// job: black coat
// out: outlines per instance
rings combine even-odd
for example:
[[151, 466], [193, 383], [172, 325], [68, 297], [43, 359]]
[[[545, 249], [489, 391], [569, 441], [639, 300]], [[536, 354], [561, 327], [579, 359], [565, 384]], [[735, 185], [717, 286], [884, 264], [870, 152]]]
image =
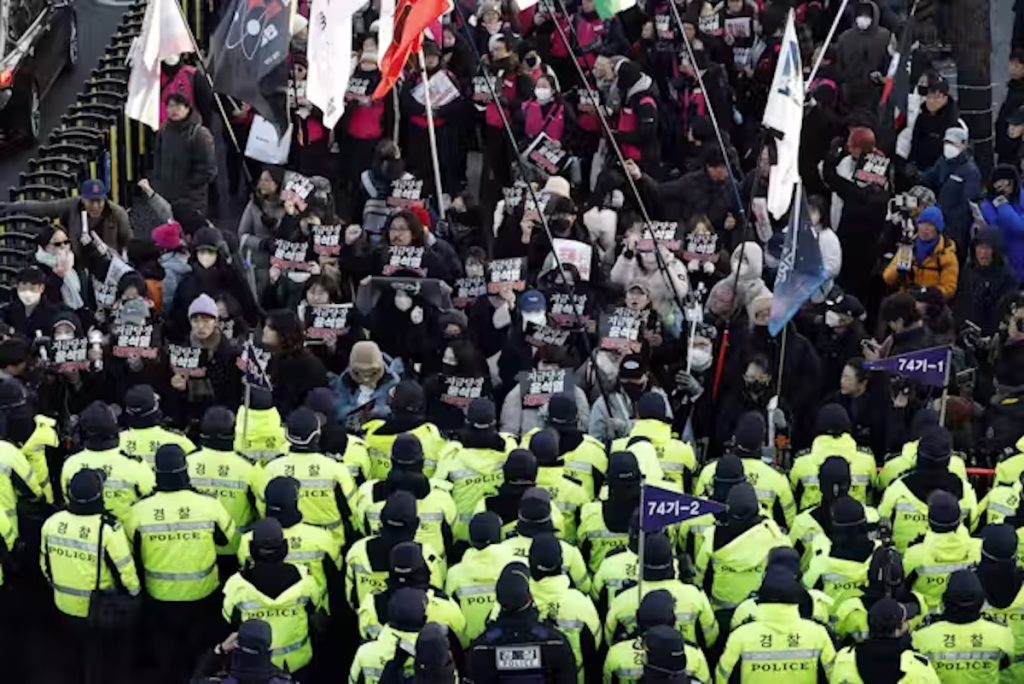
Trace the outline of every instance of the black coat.
[[915, 123], [909, 161], [914, 163], [920, 170], [928, 169], [942, 157], [945, 130], [955, 126], [959, 116], [958, 107], [951, 98], [944, 107], [934, 114], [923, 105]]
[[1012, 114], [1024, 104], [1024, 79], [1008, 80], [1006, 98], [1000, 108], [995, 126], [996, 150], [1000, 163], [1009, 163], [1014, 164], [1018, 156], [1019, 141], [1010, 140], [1007, 134], [1007, 121]]
[[41, 299], [30, 315], [26, 315], [26, 308], [18, 298], [14, 297], [9, 304], [0, 310], [0, 320], [11, 327], [17, 333], [30, 340], [36, 337], [36, 331], [41, 331], [42, 335], [49, 337], [52, 331], [53, 320], [61, 308], [54, 305], [46, 299]]
[[241, 305], [243, 318], [252, 326], [257, 322], [259, 315], [254, 303], [251, 291], [248, 286], [231, 266], [218, 261], [211, 269], [205, 269], [193, 260], [192, 266], [193, 270], [181, 280], [177, 287], [170, 311], [165, 311], [164, 315], [174, 337], [181, 338], [187, 336], [189, 328], [188, 319], [188, 307], [201, 294], [207, 294], [215, 299], [222, 294], [229, 294]]
[[303, 348], [297, 351], [272, 356], [268, 368], [273, 390], [274, 403], [283, 417], [287, 417], [292, 411], [302, 405], [308, 392], [316, 387], [328, 387], [327, 372], [323, 362], [308, 350]]

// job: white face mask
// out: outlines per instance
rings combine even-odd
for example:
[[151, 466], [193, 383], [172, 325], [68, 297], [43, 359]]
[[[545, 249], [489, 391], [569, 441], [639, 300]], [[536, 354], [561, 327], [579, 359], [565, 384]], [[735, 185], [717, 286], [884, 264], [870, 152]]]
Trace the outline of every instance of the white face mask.
[[958, 156], [961, 152], [959, 147], [951, 143], [945, 143], [943, 146], [943, 154], [946, 159], [952, 159]]
[[396, 308], [400, 311], [405, 312], [411, 308], [413, 303], [411, 297], [406, 293], [401, 291], [397, 291], [394, 300]]
[[25, 307], [31, 307], [37, 305], [42, 297], [40, 292], [25, 290], [19, 290], [17, 294], [19, 299]]
[[825, 325], [830, 328], [836, 328], [842, 326], [842, 319], [841, 315], [833, 311], [826, 311], [824, 318]]
[[478, 264], [474, 264], [466, 267], [466, 271], [467, 277], [475, 278], [484, 276], [484, 267]]
[[522, 312], [522, 318], [524, 325], [532, 323], [539, 326], [547, 324], [546, 311], [534, 311], [530, 312]]
[[198, 252], [196, 257], [199, 264], [205, 268], [210, 268], [217, 262], [217, 254], [213, 252], [205, 251]]
[[551, 101], [553, 94], [552, 90], [549, 88], [537, 88], [534, 90], [537, 101], [543, 104]]
[[692, 372], [703, 372], [712, 366], [712, 357], [711, 353], [708, 349], [697, 347], [689, 349], [688, 358], [691, 370]]
[[73, 333], [61, 333], [59, 334], [55, 334], [53, 338], [56, 341], [68, 341], [74, 339]]
[[164, 64], [172, 68], [176, 66], [180, 63], [180, 55], [175, 54], [166, 56], [163, 60]]
[[868, 29], [872, 24], [872, 20], [870, 16], [864, 15], [856, 17], [855, 21], [856, 25], [860, 30], [864, 31]]

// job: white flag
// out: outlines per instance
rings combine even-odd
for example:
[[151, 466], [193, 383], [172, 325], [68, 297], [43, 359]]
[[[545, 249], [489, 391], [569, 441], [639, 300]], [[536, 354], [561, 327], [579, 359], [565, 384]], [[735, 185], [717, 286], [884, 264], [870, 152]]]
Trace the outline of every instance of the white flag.
[[789, 210], [796, 185], [799, 181], [798, 157], [802, 125], [804, 98], [804, 85], [800, 49], [795, 30], [794, 13], [790, 11], [763, 119], [763, 126], [776, 135], [777, 162], [770, 169], [767, 204], [771, 216], [779, 219]]
[[352, 18], [362, 4], [360, 0], [313, 0], [311, 7], [307, 46], [307, 59], [308, 69], [306, 89], [306, 98], [323, 112], [323, 121], [326, 127], [333, 128], [344, 113], [345, 98], [352, 69]]
[[166, 57], [194, 51], [194, 45], [177, 0], [151, 0], [147, 6], [141, 33], [135, 41], [129, 59], [132, 66], [129, 78], [125, 110], [128, 117], [140, 121], [156, 131], [159, 127], [160, 98], [161, 94], [160, 77], [161, 62]]

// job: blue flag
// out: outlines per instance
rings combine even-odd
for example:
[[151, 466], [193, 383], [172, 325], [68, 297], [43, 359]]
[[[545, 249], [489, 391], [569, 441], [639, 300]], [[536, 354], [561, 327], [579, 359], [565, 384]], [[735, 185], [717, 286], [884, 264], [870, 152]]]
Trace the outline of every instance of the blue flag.
[[776, 277], [768, 329], [771, 336], [777, 336], [809, 297], [826, 282], [828, 278], [824, 267], [818, 240], [809, 222], [809, 211], [802, 188], [797, 186], [798, 202], [794, 202], [789, 224], [785, 232], [780, 262]]
[[269, 390], [273, 389], [268, 370], [270, 353], [257, 347], [251, 338], [245, 342], [242, 355], [239, 361], [239, 365], [245, 374], [245, 382], [250, 386]]
[[865, 361], [864, 366], [865, 370], [885, 372], [903, 377], [917, 383], [939, 387], [945, 387], [949, 360], [949, 347], [942, 346], [915, 351], [874, 361]]
[[646, 532], [656, 531], [675, 523], [709, 514], [715, 514], [726, 510], [726, 505], [714, 501], [700, 498], [650, 485], [644, 485], [642, 495], [643, 502], [640, 523], [641, 529]]

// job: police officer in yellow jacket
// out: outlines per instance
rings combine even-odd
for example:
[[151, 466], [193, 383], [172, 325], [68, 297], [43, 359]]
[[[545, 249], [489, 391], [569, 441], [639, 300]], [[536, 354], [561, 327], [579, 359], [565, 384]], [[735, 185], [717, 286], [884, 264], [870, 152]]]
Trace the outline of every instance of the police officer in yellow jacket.
[[331, 532], [341, 546], [354, 537], [352, 512], [355, 508], [357, 490], [351, 476], [345, 466], [319, 452], [321, 428], [317, 414], [304, 406], [294, 410], [287, 420], [286, 435], [289, 446], [289, 453], [279, 457], [265, 465], [253, 489], [257, 499], [257, 507], [262, 513], [265, 509], [263, 503], [259, 498], [265, 490], [266, 483], [278, 476], [294, 477], [300, 484], [300, 509], [306, 522], [323, 527]]
[[[580, 430], [578, 424], [578, 409], [574, 395], [567, 393], [560, 393], [552, 396], [547, 405], [547, 424], [559, 433], [559, 449], [567, 474], [578, 481], [592, 499], [601, 489], [607, 467], [607, 459], [604, 445], [598, 440]], [[522, 444], [528, 445], [534, 433], [530, 432], [523, 436]]]
[[[391, 596], [387, 610], [387, 620], [376, 639], [362, 644], [356, 652], [350, 667], [348, 679], [348, 684], [376, 684], [381, 681], [384, 670], [401, 650], [410, 658], [414, 657], [418, 633], [426, 623], [426, 612], [427, 598], [422, 590], [411, 588], [401, 588]], [[412, 662], [408, 662], [407, 676], [412, 674]]]
[[924, 598], [907, 588], [900, 554], [893, 547], [884, 545], [875, 550], [870, 561], [867, 577], [867, 583], [862, 595], [846, 599], [833, 607], [833, 625], [840, 644], [851, 645], [865, 641], [869, 637], [868, 615], [870, 608], [879, 601], [885, 598], [894, 598], [907, 609], [907, 617], [912, 629], [921, 623], [926, 605]]
[[[735, 485], [747, 481], [741, 460], [734, 454], [729, 453], [724, 455], [711, 465], [714, 473], [709, 490], [702, 495], [714, 501], [725, 504], [729, 493]], [[675, 536], [680, 550], [691, 558], [696, 558], [702, 545], [707, 530], [716, 525], [716, 515], [706, 514], [680, 522], [676, 527]]]
[[83, 468], [72, 477], [68, 489], [68, 509], [54, 514], [43, 524], [40, 554], [40, 565], [45, 578], [52, 588], [55, 605], [65, 617], [65, 625], [69, 630], [66, 642], [72, 655], [67, 662], [69, 682], [83, 676], [86, 681], [123, 681], [131, 665], [132, 652], [130, 634], [98, 630], [86, 620], [93, 591], [120, 591], [138, 595], [140, 588], [139, 581], [128, 540], [119, 522], [103, 510], [103, 472]]
[[840, 496], [830, 507], [829, 537], [824, 540], [819, 551], [811, 560], [808, 568], [804, 575], [804, 583], [807, 587], [824, 592], [836, 605], [849, 598], [860, 596], [867, 584], [867, 576], [872, 556], [879, 543], [869, 537], [868, 525], [864, 507], [857, 501], [847, 496]]
[[[207, 409], [200, 422], [200, 435], [201, 449], [187, 455], [190, 480], [196, 491], [218, 499], [232, 517], [236, 527], [240, 529], [250, 524], [255, 517], [254, 496], [251, 487], [255, 477], [255, 467], [233, 449], [233, 433], [235, 417], [232, 411], [222, 406], [213, 406]], [[237, 551], [237, 539], [231, 544], [218, 550], [222, 573], [226, 576], [233, 570], [232, 563]]]
[[591, 502], [584, 506], [578, 531], [578, 545], [592, 574], [596, 572], [609, 553], [627, 546], [630, 520], [633, 513], [639, 506], [641, 480], [640, 469], [635, 456], [626, 450], [611, 454], [607, 475], [608, 485], [608, 498], [604, 501]]
[[872, 453], [859, 447], [851, 434], [852, 428], [849, 416], [841, 405], [832, 403], [823, 406], [817, 416], [817, 434], [809, 452], [796, 458], [790, 471], [790, 479], [798, 510], [804, 510], [818, 503], [821, 497], [818, 475], [822, 463], [830, 456], [840, 456], [849, 463], [851, 472], [851, 486], [849, 495], [864, 504], [868, 502], [868, 492], [875, 475], [875, 459]]
[[[537, 487], [537, 476], [538, 470], [536, 458], [530, 451], [523, 449], [512, 449], [502, 467], [503, 480], [490, 495], [483, 498], [478, 505], [475, 512], [490, 511], [498, 515], [502, 524], [502, 535], [505, 539], [513, 535], [518, 521], [519, 504], [524, 494], [532, 488]], [[561, 511], [552, 500], [551, 516], [556, 536], [571, 542], [575, 540], [566, 535], [566, 522]], [[575, 528], [575, 520], [571, 526]]]
[[1009, 627], [1013, 634], [1015, 647], [1014, 662], [1007, 674], [1008, 680], [1017, 681], [1024, 679], [1024, 613], [1024, 571], [1017, 566], [1018, 541], [1016, 532], [1009, 524], [988, 525], [983, 531], [983, 553], [976, 571], [985, 593], [984, 617]]
[[83, 439], [84, 449], [68, 458], [62, 467], [61, 476], [62, 489], [66, 495], [71, 476], [82, 468], [99, 469], [105, 473], [104, 492], [105, 505], [108, 511], [124, 523], [131, 506], [142, 497], [148, 495], [154, 488], [154, 471], [146, 464], [128, 457], [120, 451], [118, 428], [113, 412], [107, 404], [97, 401], [92, 403], [82, 412], [79, 423], [79, 429]]
[[975, 491], [949, 470], [952, 447], [950, 435], [943, 427], [931, 426], [924, 430], [919, 441], [917, 465], [914, 470], [892, 484], [886, 489], [878, 508], [879, 515], [891, 521], [892, 538], [897, 550], [904, 552], [913, 541], [925, 534], [928, 528], [928, 500], [933, 491], [942, 490], [949, 492], [958, 500], [965, 524], [970, 529], [973, 514], [977, 507]]
[[818, 504], [800, 513], [789, 530], [789, 535], [794, 547], [801, 555], [801, 569], [806, 571], [812, 557], [820, 550], [821, 542], [827, 539], [831, 526], [831, 507], [838, 498], [848, 495], [851, 483], [851, 475], [848, 461], [839, 456], [830, 456], [822, 462], [819, 472], [819, 481], [821, 492], [821, 499]]
[[222, 615], [231, 627], [236, 629], [247, 619], [261, 619], [270, 624], [272, 632], [271, 655], [273, 663], [298, 679], [303, 677], [313, 658], [313, 626], [321, 606], [322, 595], [316, 582], [303, 567], [286, 562], [288, 543], [279, 522], [273, 518], [264, 518], [254, 523], [250, 545], [253, 563], [230, 577], [224, 585]]
[[465, 618], [465, 637], [471, 642], [483, 632], [487, 618], [495, 601], [495, 584], [503, 568], [515, 558], [509, 550], [501, 546], [501, 521], [495, 513], [486, 511], [475, 514], [470, 523], [470, 546], [465, 552], [460, 562], [449, 569], [445, 583], [445, 592], [457, 601]]
[[126, 427], [120, 436], [120, 448], [125, 455], [145, 463], [152, 468], [155, 451], [163, 444], [177, 444], [187, 453], [194, 451], [195, 445], [184, 435], [165, 428], [161, 425], [163, 415], [159, 407], [159, 397], [150, 385], [144, 384], [131, 387], [125, 394], [122, 420]]
[[947, 492], [938, 489], [929, 496], [928, 521], [929, 528], [920, 542], [909, 547], [903, 560], [908, 586], [924, 597], [928, 604], [928, 613], [939, 612], [941, 599], [950, 576], [953, 572], [973, 566], [981, 559], [981, 540], [971, 537], [961, 522], [961, 511], [955, 498]]
[[635, 510], [630, 517], [627, 546], [609, 553], [593, 577], [590, 593], [600, 613], [605, 615], [610, 604], [619, 594], [635, 584], [639, 576], [639, 510]]
[[236, 416], [235, 435], [235, 450], [255, 465], [265, 465], [288, 451], [288, 447], [282, 417], [274, 405], [271, 390], [251, 386], [248, 410], [245, 406], [240, 407]]
[[[639, 634], [636, 638], [618, 642], [610, 647], [604, 660], [603, 675], [603, 684], [636, 684], [645, 674], [644, 670], [645, 660], [650, 660], [650, 652], [644, 647], [649, 635], [658, 640], [661, 633], [674, 635], [679, 642], [673, 650], [678, 661], [670, 664], [663, 660], [653, 663], [662, 669], [662, 680], [673, 681], [669, 676], [680, 671], [700, 682], [710, 682], [711, 678], [706, 659], [702, 650], [684, 641], [677, 627], [675, 598], [663, 588], [646, 594], [636, 612], [636, 624]], [[658, 628], [666, 628], [664, 632]]]
[[868, 684], [872, 682], [892, 682], [896, 684], [939, 684], [939, 679], [927, 657], [912, 650], [910, 630], [907, 617], [907, 608], [892, 598], [883, 598], [874, 604], [868, 614], [869, 638], [863, 642], [840, 650], [836, 657], [830, 679], [831, 684]]
[[216, 546], [226, 546], [237, 533], [230, 515], [218, 500], [199, 493], [190, 487], [185, 454], [179, 445], [163, 445], [155, 454], [156, 486], [154, 493], [137, 501], [130, 510], [125, 522], [126, 531], [135, 551], [138, 566], [143, 575], [145, 591], [150, 601], [146, 608], [155, 656], [166, 681], [180, 681], [195, 657], [210, 639], [219, 606], [215, 592], [219, 586]]
[[985, 598], [984, 591], [976, 574], [971, 570], [959, 570], [951, 576], [942, 600], [943, 612], [932, 621], [914, 632], [912, 638], [913, 647], [929, 659], [943, 684], [978, 684], [997, 681], [1011, 666], [1015, 649], [1013, 635], [1009, 628], [987, 619], [981, 613]]
[[659, 465], [666, 479], [677, 484], [685, 491], [692, 491], [693, 482], [697, 465], [693, 449], [689, 444], [676, 438], [672, 434], [671, 418], [665, 396], [660, 393], [647, 391], [638, 398], [636, 405], [637, 418], [629, 433], [627, 442], [638, 437], [648, 439], [653, 445], [656, 451]]
[[410, 433], [419, 440], [424, 452], [424, 472], [429, 477], [433, 476], [447, 443], [436, 424], [426, 421], [424, 414], [426, 403], [423, 389], [416, 380], [407, 379], [400, 382], [392, 389], [389, 404], [392, 413], [385, 419], [373, 419], [364, 424], [365, 440], [369, 454], [371, 466], [370, 479], [384, 480], [391, 467], [392, 445], [399, 434]]
[[317, 413], [321, 421], [321, 451], [327, 456], [343, 463], [352, 477], [358, 487], [371, 478], [371, 464], [366, 442], [358, 436], [347, 434], [343, 425], [335, 421], [337, 400], [332, 390], [326, 387], [320, 387], [310, 390], [303, 405]]
[[754, 619], [738, 627], [731, 632], [716, 671], [715, 681], [719, 684], [726, 684], [736, 678], [746, 684], [760, 684], [777, 681], [781, 677], [789, 684], [814, 684], [828, 678], [835, 655], [832, 639], [824, 625], [801, 617], [799, 606], [802, 588], [792, 572], [780, 566], [774, 566], [766, 572], [759, 593], [759, 600]]
[[529, 442], [529, 450], [535, 457], [538, 468], [536, 481], [538, 486], [550, 492], [553, 502], [562, 514], [565, 538], [572, 540], [577, 539], [577, 526], [582, 507], [592, 500], [578, 480], [573, 479], [567, 472], [560, 453], [558, 432], [552, 428], [546, 428], [533, 434]]

